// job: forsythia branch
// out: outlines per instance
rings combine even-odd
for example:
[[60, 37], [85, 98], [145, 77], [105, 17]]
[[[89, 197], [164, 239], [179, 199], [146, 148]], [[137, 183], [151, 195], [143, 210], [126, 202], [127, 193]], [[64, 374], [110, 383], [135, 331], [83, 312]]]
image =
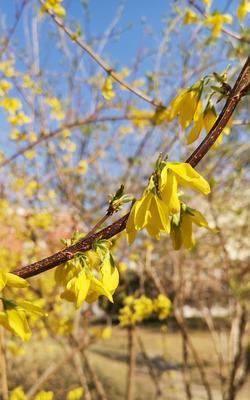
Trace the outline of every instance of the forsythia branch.
[[[107, 227], [96, 233], [94, 233], [84, 238], [77, 243], [66, 248], [46, 258], [16, 270], [12, 272], [22, 278], [26, 278], [34, 276], [51, 269], [61, 264], [74, 257], [75, 253], [80, 251], [83, 252], [91, 249], [93, 242], [99, 239], [109, 239], [125, 229], [129, 213], [128, 213]], [[197, 165], [207, 153], [226, 126], [242, 96], [244, 90], [250, 81], [250, 55], [246, 61], [236, 81], [218, 118], [210, 131], [204, 140], [186, 161], [193, 167]]]

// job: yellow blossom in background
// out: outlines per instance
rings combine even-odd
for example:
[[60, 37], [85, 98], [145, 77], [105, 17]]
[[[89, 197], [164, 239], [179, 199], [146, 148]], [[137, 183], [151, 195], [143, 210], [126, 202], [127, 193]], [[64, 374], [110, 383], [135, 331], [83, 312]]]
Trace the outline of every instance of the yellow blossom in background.
[[22, 107], [22, 105], [19, 99], [15, 98], [3, 97], [0, 101], [0, 106], [4, 108], [7, 112], [11, 113], [15, 114], [14, 113]]
[[25, 188], [24, 192], [26, 196], [30, 198], [31, 197], [32, 197], [37, 190], [38, 190], [39, 186], [38, 182], [34, 180], [31, 180], [27, 185]]
[[17, 129], [13, 129], [13, 131], [12, 129], [9, 135], [10, 139], [15, 141], [23, 139], [22, 138], [21, 132]]
[[210, 7], [212, 2], [212, 0], [202, 0], [202, 2], [205, 6]]
[[45, 0], [42, 5], [41, 7], [41, 11], [42, 13], [47, 12], [47, 11], [52, 12], [57, 15], [57, 16], [62, 18], [64, 17], [66, 13], [64, 8], [61, 6], [62, 0]]
[[51, 108], [51, 112], [50, 114], [51, 118], [55, 119], [59, 121], [65, 118], [65, 114], [62, 110], [60, 101], [55, 97], [46, 97], [44, 100], [45, 104], [46, 104]]
[[31, 80], [29, 75], [28, 74], [24, 74], [22, 77], [22, 87], [25, 88], [32, 88], [34, 86], [34, 82]]
[[105, 327], [102, 331], [102, 339], [106, 340], [111, 338], [112, 332], [112, 330], [110, 326]]
[[23, 356], [25, 354], [25, 350], [21, 347], [17, 345], [14, 341], [8, 341], [7, 346], [8, 351], [12, 354], [12, 356], [16, 357]]
[[191, 24], [197, 22], [198, 18], [197, 16], [192, 10], [188, 9], [187, 9], [184, 16], [183, 20], [183, 24], [186, 25]]
[[31, 118], [26, 115], [21, 111], [22, 112], [19, 112], [14, 115], [9, 115], [7, 119], [10, 124], [15, 125], [21, 126], [25, 124], [27, 124], [31, 122]]
[[160, 294], [155, 300], [143, 295], [138, 298], [134, 298], [133, 296], [128, 296], [124, 299], [123, 303], [123, 307], [119, 311], [119, 321], [121, 326], [125, 326], [134, 325], [139, 322], [150, 317], [154, 313], [158, 314], [159, 319], [165, 319], [169, 314], [171, 306], [170, 300], [164, 295]]
[[159, 294], [157, 298], [153, 300], [153, 308], [155, 313], [158, 314], [158, 318], [161, 320], [162, 320], [168, 317], [169, 314], [171, 309], [171, 302], [169, 299], [169, 298], [162, 294]]
[[18, 387], [17, 387], [13, 390], [12, 391], [10, 396], [10, 400], [27, 400], [27, 398], [21, 386], [20, 386]]
[[215, 13], [210, 15], [206, 17], [204, 21], [204, 25], [207, 26], [211, 27], [211, 31], [212, 37], [216, 38], [219, 36], [220, 36], [223, 23], [224, 24], [232, 24], [232, 19], [231, 15], [227, 14], [220, 14], [219, 12], [215, 12]]
[[36, 142], [37, 138], [37, 137], [36, 133], [32, 131], [32, 132], [29, 133], [28, 138], [29, 142], [32, 143]]
[[77, 387], [77, 388], [70, 390], [67, 394], [66, 400], [79, 400], [83, 398], [84, 390], [82, 387]]
[[134, 126], [137, 128], [142, 129], [149, 124], [155, 113], [154, 112], [150, 110], [138, 109], [134, 107], [130, 107], [129, 112], [129, 118]]
[[87, 171], [88, 165], [86, 161], [85, 160], [81, 160], [78, 164], [76, 168], [77, 172], [78, 173], [82, 175], [84, 175]]
[[36, 153], [35, 151], [31, 149], [32, 150], [28, 150], [24, 153], [24, 157], [28, 160], [33, 160], [36, 154]]
[[5, 80], [0, 80], [0, 95], [1, 97], [6, 95], [6, 93], [10, 90], [12, 85], [11, 84], [11, 83]]
[[54, 396], [53, 392], [51, 391], [40, 391], [34, 398], [34, 400], [53, 400]]
[[250, 13], [250, 1], [248, 0], [242, 0], [239, 5], [237, 9], [237, 17], [241, 22], [244, 19], [247, 13]]
[[13, 68], [14, 60], [12, 59], [8, 59], [10, 60], [7, 60], [0, 62], [0, 70], [3, 74], [5, 77], [10, 78], [14, 76], [15, 76], [15, 72]]
[[106, 78], [102, 87], [102, 93], [103, 97], [107, 100], [111, 100], [115, 95], [115, 93], [113, 91], [113, 81], [111, 76], [109, 74]]

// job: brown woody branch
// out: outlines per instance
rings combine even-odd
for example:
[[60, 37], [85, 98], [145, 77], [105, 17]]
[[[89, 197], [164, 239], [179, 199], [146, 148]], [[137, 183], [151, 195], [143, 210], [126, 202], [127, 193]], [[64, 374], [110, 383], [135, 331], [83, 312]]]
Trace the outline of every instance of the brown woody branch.
[[[129, 213], [128, 213], [107, 227], [98, 232], [84, 238], [77, 243], [62, 250], [46, 258], [16, 270], [12, 272], [21, 277], [26, 278], [34, 276], [51, 269], [61, 264], [74, 257], [74, 254], [78, 252], [84, 252], [91, 249], [93, 242], [99, 239], [108, 239], [116, 235], [125, 229]], [[241, 71], [219, 116], [214, 125], [204, 140], [186, 161], [194, 167], [197, 165], [206, 154], [219, 136], [227, 124], [242, 96], [243, 91], [250, 81], [250, 56], [249, 56]]]

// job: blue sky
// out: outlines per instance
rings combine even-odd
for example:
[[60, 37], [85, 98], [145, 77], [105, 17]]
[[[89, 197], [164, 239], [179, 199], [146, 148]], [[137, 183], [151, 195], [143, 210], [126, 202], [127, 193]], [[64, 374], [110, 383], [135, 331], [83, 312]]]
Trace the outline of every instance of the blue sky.
[[[182, 4], [186, 4], [185, 0], [180, 1], [168, 0], [125, 0], [123, 12], [118, 24], [116, 25], [115, 30], [124, 30], [117, 40], [113, 39], [109, 40], [103, 52], [102, 56], [115, 67], [117, 62], [119, 70], [122, 66], [131, 66], [141, 48], [146, 48], [150, 50], [157, 49], [161, 36], [162, 31], [167, 25], [167, 19], [171, 18], [171, 9], [174, 3], [180, 7]], [[83, 0], [64, 0], [63, 4], [68, 12], [65, 21], [73, 30], [75, 21], [79, 21], [83, 30], [85, 36], [89, 39], [95, 37], [101, 37], [112, 21], [120, 2], [117, 0], [89, 0], [90, 17], [87, 20], [81, 4]], [[56, 49], [56, 43], [51, 35], [57, 31], [51, 22], [49, 17], [45, 17], [39, 32], [40, 55], [41, 67], [49, 71], [57, 73], [55, 81], [58, 85], [60, 92], [64, 90], [63, 81], [58, 73], [64, 71], [63, 67], [60, 63], [60, 53]], [[19, 48], [24, 47], [25, 30], [28, 25], [31, 29], [31, 13], [32, 7], [39, 7], [39, 0], [31, 0], [29, 8], [25, 12], [12, 38], [12, 43], [18, 43]], [[8, 29], [12, 26], [15, 19], [15, 10], [16, 6], [20, 6], [21, 0], [0, 0], [0, 19], [5, 20], [5, 24]], [[213, 9], [219, 8], [223, 10], [226, 4], [231, 4], [229, 10], [234, 9], [238, 3], [238, 0], [233, 0], [231, 3], [226, 0], [213, 0]], [[138, 76], [142, 76], [153, 68], [152, 62], [152, 58], [148, 58], [139, 65]], [[176, 60], [178, 66], [178, 50], [175, 44], [176, 37], [172, 34], [171, 38], [172, 46], [171, 58]], [[188, 42], [189, 38], [185, 36], [185, 32], [179, 38], [184, 44]], [[87, 55], [82, 56], [89, 60], [89, 65], [98, 69], [94, 63], [89, 59]], [[70, 50], [74, 51], [76, 46], [68, 40]], [[22, 71], [22, 64], [17, 60], [17, 66]], [[148, 34], [145, 34], [145, 25], [147, 29]], [[5, 123], [2, 119], [1, 126]], [[167, 92], [166, 96], [163, 101], [167, 99]], [[96, 51], [96, 45], [93, 46]], [[166, 61], [166, 70], [168, 65]], [[201, 4], [200, 0], [196, 1]]]

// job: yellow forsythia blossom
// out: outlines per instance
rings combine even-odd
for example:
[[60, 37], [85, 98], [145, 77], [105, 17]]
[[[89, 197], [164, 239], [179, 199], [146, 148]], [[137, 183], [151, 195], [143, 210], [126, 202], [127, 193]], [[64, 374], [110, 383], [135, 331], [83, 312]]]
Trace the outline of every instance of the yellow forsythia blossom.
[[27, 124], [31, 122], [31, 118], [26, 115], [21, 111], [13, 115], [10, 115], [7, 119], [9, 123], [16, 126], [16, 125], [21, 126], [25, 124]]
[[[21, 386], [17, 387], [13, 390], [12, 391], [10, 396], [10, 400], [27, 400], [27, 397], [24, 392]], [[48, 392], [44, 391], [40, 391], [35, 395], [33, 399], [36, 400], [53, 400], [54, 396], [53, 392], [49, 391]]]
[[183, 24], [186, 25], [191, 24], [197, 22], [198, 18], [197, 16], [192, 10], [188, 9], [187, 9], [184, 16], [183, 20]]
[[0, 101], [0, 106], [4, 108], [5, 110], [6, 111], [10, 113], [14, 113], [19, 109], [23, 106], [22, 105], [19, 99], [15, 98], [9, 98], [5, 96]]
[[12, 59], [8, 59], [10, 60], [7, 60], [0, 62], [0, 70], [5, 77], [10, 78], [14, 76], [15, 74], [15, 72], [13, 68], [14, 60]]
[[119, 314], [119, 321], [121, 326], [135, 325], [138, 322], [140, 322], [149, 317], [155, 312], [160, 320], [165, 319], [169, 314], [171, 307], [171, 302], [165, 295], [161, 294], [155, 299], [152, 299], [144, 295], [143, 295], [136, 299], [132, 296], [128, 296], [124, 299], [123, 304], [124, 306], [120, 309]]
[[143, 295], [142, 296], [136, 299], [134, 297], [130, 296], [124, 299], [124, 307], [120, 309], [119, 313], [119, 317], [120, 325], [122, 326], [133, 325], [138, 322], [142, 321], [142, 320], [147, 318], [152, 314], [153, 310], [153, 303], [151, 299]]
[[112, 78], [109, 74], [109, 76], [107, 76], [102, 87], [102, 93], [103, 97], [107, 100], [111, 100], [115, 95], [113, 91], [113, 85]]
[[192, 122], [194, 118], [196, 111], [199, 106], [200, 102], [200, 98], [203, 88], [203, 81], [199, 81], [188, 89], [181, 90], [179, 94], [170, 102], [169, 107], [169, 113], [168, 118], [171, 120], [178, 116], [178, 119], [182, 129], [186, 129]]
[[77, 173], [83, 175], [87, 172], [88, 165], [86, 161], [84, 160], [80, 160], [76, 168]]
[[217, 38], [221, 33], [222, 26], [224, 23], [229, 24], [233, 23], [232, 22], [232, 18], [231, 15], [227, 14], [220, 14], [219, 12], [215, 12], [215, 13], [210, 15], [205, 18], [204, 23], [205, 26], [209, 26], [211, 27], [211, 31], [212, 37]]
[[63, 111], [62, 110], [60, 101], [55, 97], [46, 97], [44, 101], [51, 109], [51, 115], [50, 113], [51, 118], [55, 119], [59, 121], [65, 118], [65, 115]]
[[250, 1], [248, 0], [242, 0], [239, 5], [237, 9], [237, 17], [241, 22], [244, 19], [246, 14], [249, 13], [250, 13]]
[[103, 254], [94, 258], [92, 252], [87, 252], [85, 258], [77, 257], [74, 259], [69, 261], [62, 266], [57, 267], [55, 273], [55, 279], [57, 283], [63, 285], [65, 288], [60, 297], [74, 303], [76, 308], [79, 308], [83, 301], [91, 303], [99, 298], [100, 295], [104, 295], [113, 303], [113, 294], [119, 283], [119, 275], [118, 270], [114, 264], [112, 257], [109, 251], [106, 248]]
[[138, 231], [144, 228], [148, 231], [149, 235], [155, 239], [159, 239], [160, 235], [160, 232], [169, 232], [170, 228], [169, 221], [169, 211], [168, 204], [163, 201], [160, 196], [155, 185], [154, 179], [152, 175], [149, 181], [148, 187], [145, 190], [141, 198], [134, 203], [131, 210], [126, 227], [126, 230], [129, 243], [133, 242]]
[[178, 194], [178, 185], [192, 189], [206, 195], [210, 192], [210, 187], [207, 181], [187, 163], [169, 162], [162, 162], [162, 168], [160, 173], [157, 177], [154, 173], [150, 178], [149, 183], [141, 198], [133, 204], [126, 226], [126, 231], [129, 244], [134, 241], [137, 231], [145, 228], [153, 239], [159, 239], [161, 231], [169, 233], [170, 225], [169, 216], [180, 211], [180, 202]]
[[64, 8], [61, 6], [62, 0], [45, 0], [42, 5], [41, 8], [42, 13], [47, 11], [52, 12], [58, 16], [60, 17], [64, 17], [66, 13]]
[[189, 132], [188, 131], [187, 140], [187, 144], [190, 144], [197, 140], [199, 136], [202, 129], [205, 128], [205, 129], [208, 134], [210, 130], [214, 124], [217, 118], [217, 115], [214, 107], [210, 100], [209, 101], [203, 113], [201, 107], [201, 105], [197, 110], [197, 112], [194, 118], [194, 122], [193, 126]]
[[[0, 325], [7, 329], [24, 340], [28, 340], [30, 338], [31, 332], [26, 318], [26, 314], [34, 314], [40, 316], [46, 315], [40, 307], [36, 306], [30, 302], [23, 300], [16, 300], [15, 302], [5, 299], [2, 296], [1, 298], [3, 309], [0, 313]], [[19, 288], [23, 288], [28, 286], [28, 282], [21, 278], [11, 273], [0, 272], [0, 292], [7, 286]]]
[[5, 95], [6, 95], [6, 93], [10, 90], [11, 86], [11, 83], [5, 80], [1, 80], [0, 83], [0, 95], [1, 97]]
[[84, 389], [82, 387], [78, 387], [76, 388], [71, 390], [67, 393], [67, 397], [65, 398], [68, 400], [78, 400], [82, 399], [82, 397], [84, 393]]
[[183, 205], [180, 214], [173, 216], [171, 223], [171, 228], [170, 235], [172, 242], [174, 250], [179, 250], [183, 245], [185, 249], [189, 249], [194, 246], [195, 242], [194, 236], [192, 230], [192, 224], [195, 224], [200, 227], [203, 227], [215, 233], [217, 232], [217, 230], [209, 227], [208, 223], [204, 216], [198, 211], [194, 209], [187, 207]]
[[171, 308], [171, 302], [168, 297], [162, 294], [159, 294], [157, 298], [153, 300], [153, 305], [154, 311], [157, 315], [158, 313], [158, 318], [161, 320], [165, 319], [169, 315]]

